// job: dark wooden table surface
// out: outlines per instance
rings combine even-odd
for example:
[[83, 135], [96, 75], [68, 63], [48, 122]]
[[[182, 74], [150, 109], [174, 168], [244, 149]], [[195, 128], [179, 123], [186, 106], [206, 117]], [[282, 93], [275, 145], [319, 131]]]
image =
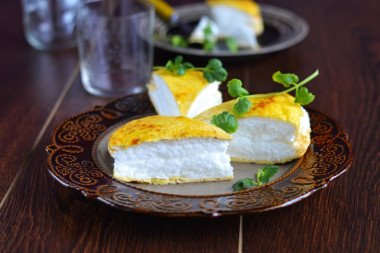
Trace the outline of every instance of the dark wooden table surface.
[[[77, 51], [42, 52], [32, 49], [26, 42], [23, 35], [20, 1], [3, 0], [0, 10], [0, 189], [0, 252], [259, 252], [380, 252], [380, 173], [379, 168], [380, 88], [380, 0], [355, 1], [351, 0], [320, 1], [282, 0], [264, 0], [260, 2], [288, 9], [305, 18], [310, 26], [310, 33], [302, 43], [286, 50], [263, 57], [225, 64], [230, 76], [239, 77], [250, 91], [259, 92], [275, 91], [278, 87], [269, 79], [274, 71], [293, 72], [304, 78], [318, 68], [321, 74], [309, 87], [317, 97], [312, 106], [336, 119], [348, 135], [354, 151], [354, 161], [347, 172], [329, 183], [328, 187], [293, 205], [264, 213], [224, 216], [217, 218], [167, 218], [124, 212], [83, 196], [57, 183], [47, 171], [47, 154], [44, 147], [50, 143], [53, 130], [63, 120], [73, 115], [107, 103], [112, 100], [90, 95], [83, 90], [79, 76]], [[166, 54], [156, 52], [155, 62], [166, 62]], [[190, 1], [173, 1], [172, 5], [179, 5]]]

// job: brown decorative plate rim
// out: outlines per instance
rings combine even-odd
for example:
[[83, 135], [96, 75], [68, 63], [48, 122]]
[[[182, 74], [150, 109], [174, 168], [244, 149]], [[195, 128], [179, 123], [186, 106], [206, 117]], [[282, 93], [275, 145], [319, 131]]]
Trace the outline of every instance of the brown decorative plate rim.
[[94, 198], [106, 204], [126, 211], [163, 216], [198, 216], [215, 217], [223, 215], [253, 213], [271, 210], [290, 205], [307, 197], [314, 192], [323, 188], [331, 181], [346, 171], [351, 165], [353, 158], [353, 152], [346, 133], [342, 132], [341, 128], [335, 120], [323, 113], [310, 108], [306, 108], [310, 116], [312, 132], [312, 143], [306, 153], [294, 166], [291, 170], [279, 179], [260, 187], [239, 192], [213, 195], [183, 195], [163, 193], [140, 189], [116, 180], [102, 169], [93, 154], [94, 146], [106, 130], [121, 122], [138, 116], [142, 114], [154, 114], [155, 112], [146, 93], [123, 97], [103, 106], [96, 106], [91, 110], [73, 116], [65, 120], [55, 128], [52, 138], [52, 144], [47, 146], [48, 155], [48, 172], [61, 184], [79, 191], [86, 197]]

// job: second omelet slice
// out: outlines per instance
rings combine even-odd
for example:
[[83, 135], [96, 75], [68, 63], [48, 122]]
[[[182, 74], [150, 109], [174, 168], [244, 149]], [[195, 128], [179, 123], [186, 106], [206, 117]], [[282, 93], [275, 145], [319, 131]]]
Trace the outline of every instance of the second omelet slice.
[[[252, 162], [268, 164], [279, 163], [285, 163], [300, 157], [305, 153], [310, 143], [310, 123], [308, 113], [298, 104], [294, 102], [294, 97], [287, 94], [278, 96], [265, 98], [248, 98], [252, 103], [250, 111], [237, 118], [239, 127], [235, 133], [231, 134], [234, 137], [229, 146], [227, 152], [233, 161]], [[231, 100], [208, 110], [201, 114], [195, 117], [195, 119], [210, 122], [213, 115], [217, 115], [224, 111], [230, 111], [235, 100]]]
[[234, 39], [237, 44], [240, 48], [247, 48], [256, 49], [260, 47], [256, 38], [264, 32], [264, 25], [260, 7], [257, 3], [251, 0], [209, 0], [205, 2], [210, 8], [210, 12], [209, 16], [203, 16], [189, 38], [189, 41], [193, 43], [204, 43], [205, 39], [205, 30], [207, 26], [211, 30], [211, 34], [207, 39], [214, 41], [218, 39], [222, 39], [230, 38]]
[[111, 155], [114, 159], [114, 177], [127, 182], [135, 182], [155, 184], [165, 184], [227, 180], [233, 179], [233, 169], [230, 163], [230, 158], [226, 153], [229, 143], [233, 137], [216, 126], [200, 121], [181, 116], [174, 117], [157, 115], [131, 121], [119, 128], [109, 137], [108, 148]]
[[176, 116], [185, 116], [191, 118], [208, 109], [214, 106], [222, 103], [222, 96], [219, 90], [220, 82], [216, 81], [209, 83], [203, 76], [202, 71], [188, 70], [185, 75], [181, 76], [164, 69], [153, 71], [151, 82], [147, 85], [148, 89], [148, 94], [153, 105], [159, 115]]
[[[214, 20], [216, 20], [219, 25], [221, 29], [225, 29], [229, 30], [233, 26], [231, 23], [240, 25], [244, 26], [245, 25], [250, 26], [254, 33], [254, 35], [258, 36], [262, 34], [264, 30], [264, 26], [263, 19], [261, 13], [260, 7], [255, 1], [249, 0], [206, 0], [207, 4], [211, 7], [211, 14]], [[233, 20], [235, 22], [230, 22]]]

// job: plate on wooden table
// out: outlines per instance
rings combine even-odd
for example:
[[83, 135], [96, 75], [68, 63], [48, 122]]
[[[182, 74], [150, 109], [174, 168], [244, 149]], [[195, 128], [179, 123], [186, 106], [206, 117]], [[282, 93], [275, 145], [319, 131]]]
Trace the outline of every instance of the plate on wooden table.
[[233, 163], [235, 179], [228, 181], [166, 185], [153, 185], [122, 182], [112, 177], [113, 161], [107, 150], [108, 136], [119, 126], [133, 119], [155, 114], [154, 109], [146, 93], [127, 96], [103, 106], [95, 106], [92, 110], [70, 117], [57, 126], [53, 134], [52, 143], [46, 148], [49, 154], [48, 161], [48, 171], [57, 181], [66, 186], [80, 191], [84, 196], [96, 199], [106, 204], [126, 211], [164, 216], [205, 216], [212, 217], [230, 214], [240, 214], [261, 212], [290, 205], [307, 197], [312, 193], [327, 186], [329, 182], [339, 176], [349, 168], [353, 158], [353, 152], [347, 136], [341, 129], [337, 122], [330, 117], [313, 109], [307, 108], [310, 117], [312, 131], [311, 135], [312, 143], [303, 157], [292, 162], [280, 166], [280, 171], [270, 183], [254, 188], [238, 192], [233, 192], [232, 185], [235, 181], [247, 177], [253, 177], [259, 168], [264, 166], [250, 163]]
[[[263, 34], [258, 37], [259, 49], [240, 49], [235, 52], [230, 52], [227, 48], [222, 46], [219, 50], [210, 51], [208, 52], [200, 48], [190, 46], [186, 48], [174, 46], [171, 43], [167, 35], [173, 35], [177, 33], [176, 27], [171, 27], [159, 18], [156, 19], [154, 30], [155, 39], [154, 42], [155, 47], [167, 51], [180, 55], [186, 55], [202, 57], [215, 57], [225, 59], [235, 59], [237, 60], [242, 58], [263, 55], [283, 50], [295, 45], [303, 40], [307, 35], [309, 31], [309, 27], [306, 21], [302, 18], [290, 11], [269, 5], [260, 4], [261, 12], [263, 18], [264, 28]], [[179, 15], [179, 20], [183, 23], [189, 26], [195, 26], [202, 15], [207, 15], [210, 11], [208, 6], [202, 3], [186, 5], [175, 8], [175, 12]]]

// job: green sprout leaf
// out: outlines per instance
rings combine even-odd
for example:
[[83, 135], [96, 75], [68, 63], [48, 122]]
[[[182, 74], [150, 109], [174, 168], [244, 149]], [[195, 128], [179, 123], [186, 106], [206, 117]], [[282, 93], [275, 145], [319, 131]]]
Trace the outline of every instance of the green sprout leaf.
[[270, 178], [271, 178], [279, 171], [279, 167], [278, 166], [270, 165], [266, 165], [263, 169], [259, 170], [258, 169], [257, 178], [257, 183], [259, 186], [263, 184], [269, 183]]
[[169, 60], [166, 64], [165, 66], [167, 70], [172, 71], [170, 72], [174, 72], [174, 64], [172, 60]]
[[[183, 57], [181, 56], [177, 56], [174, 60], [174, 62], [171, 60], [168, 61], [165, 66], [166, 69], [179, 75], [183, 75], [186, 73], [187, 69], [193, 69], [194, 67], [191, 63], [185, 62], [183, 62]], [[163, 67], [156, 67], [153, 69], [160, 69]]]
[[253, 178], [246, 178], [239, 180], [232, 185], [233, 191], [239, 191], [253, 187], [255, 185], [260, 186], [260, 185], [269, 183], [271, 177], [272, 178], [279, 171], [279, 167], [277, 166], [271, 165], [267, 165], [263, 168], [258, 170], [257, 176], [256, 177], [256, 183]]
[[213, 32], [210, 23], [208, 22], [206, 26], [203, 30], [204, 37], [203, 48], [206, 51], [211, 51], [216, 45], [216, 41], [213, 37]]
[[216, 126], [222, 129], [228, 133], [232, 133], [236, 132], [238, 125], [237, 121], [234, 115], [233, 115], [226, 111], [223, 112], [217, 115], [212, 116], [211, 123]]
[[236, 191], [240, 191], [245, 189], [249, 189], [250, 188], [255, 184], [252, 178], [244, 178], [246, 179], [239, 180], [235, 183], [232, 186], [233, 190]]
[[214, 69], [218, 69], [222, 67], [222, 62], [219, 60], [215, 58], [212, 59], [211, 58], [206, 66], [206, 68]]
[[194, 67], [191, 63], [187, 62], [184, 62], [183, 64], [182, 62], [182, 66], [186, 69], [193, 69]]
[[219, 81], [225, 81], [228, 75], [227, 71], [224, 69], [221, 61], [217, 59], [210, 59], [206, 67], [194, 67], [192, 63], [187, 62], [183, 62], [183, 56], [178, 56], [173, 60], [169, 60], [164, 67], [162, 66], [154, 66], [153, 69], [155, 70], [166, 69], [170, 71], [179, 75], [185, 75], [188, 69], [196, 70], [200, 70], [203, 72], [203, 76], [206, 80], [210, 82]]
[[252, 103], [247, 97], [239, 97], [233, 106], [233, 110], [235, 114], [239, 117], [250, 110]]
[[180, 65], [183, 61], [183, 57], [181, 56], [176, 56], [174, 60], [174, 62], [175, 66], [176, 66]]
[[185, 75], [186, 71], [186, 69], [181, 65], [182, 66], [178, 66], [176, 69], [176, 72], [177, 74], [182, 76]]
[[211, 40], [207, 38], [204, 41], [203, 45], [203, 49], [206, 51], [210, 51], [215, 47], [216, 43], [216, 42]]
[[211, 26], [209, 21], [206, 26], [203, 30], [204, 36], [206, 37], [214, 34], [213, 33]]
[[170, 40], [171, 40], [171, 44], [174, 46], [179, 47], [184, 47], [184, 48], [188, 47], [188, 43], [187, 39], [180, 35], [173, 35]]
[[203, 70], [203, 75], [206, 80], [210, 82], [219, 81], [225, 81], [227, 77], [228, 73], [227, 72], [223, 67], [221, 61], [217, 59], [210, 59], [208, 63], [204, 69]]
[[272, 77], [273, 81], [274, 81], [281, 84], [286, 88], [288, 88], [291, 86], [289, 85], [296, 84], [298, 81], [298, 76], [294, 74], [283, 74], [279, 71], [278, 71], [274, 73]]
[[235, 39], [231, 37], [227, 37], [225, 43], [226, 41], [226, 44], [230, 52], [237, 52], [239, 47], [238, 46], [238, 45]]
[[310, 93], [306, 87], [300, 87], [300, 88], [296, 90], [295, 103], [298, 103], [302, 105], [306, 105], [310, 103], [314, 100], [315, 96], [311, 92]]
[[235, 98], [241, 96], [245, 96], [249, 95], [249, 92], [245, 89], [242, 86], [242, 82], [238, 79], [231, 79], [227, 84], [228, 89], [228, 93], [229, 93], [231, 97]]

